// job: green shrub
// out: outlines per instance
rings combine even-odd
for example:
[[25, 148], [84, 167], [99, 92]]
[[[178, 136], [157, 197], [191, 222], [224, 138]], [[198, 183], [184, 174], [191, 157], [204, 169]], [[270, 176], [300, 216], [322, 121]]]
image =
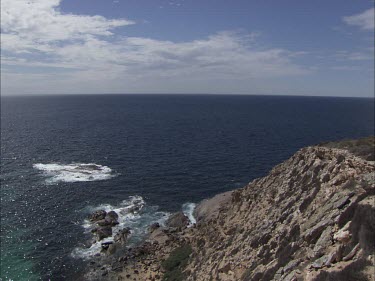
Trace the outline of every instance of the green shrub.
[[320, 144], [320, 146], [326, 146], [324, 147], [334, 148], [345, 149], [357, 156], [362, 158], [366, 160], [373, 161], [375, 160], [375, 136], [370, 136], [372, 137], [368, 137], [354, 140], [346, 140], [335, 142], [328, 142]]
[[172, 251], [169, 256], [166, 260], [162, 262], [162, 265], [166, 272], [163, 279], [165, 281], [179, 281], [183, 280], [185, 276], [182, 272], [182, 271], [186, 266], [190, 255], [192, 251], [192, 249], [190, 245], [184, 245]]
[[163, 280], [166, 281], [181, 281], [185, 279], [185, 277], [180, 268], [178, 268], [172, 271], [169, 271], [164, 274]]

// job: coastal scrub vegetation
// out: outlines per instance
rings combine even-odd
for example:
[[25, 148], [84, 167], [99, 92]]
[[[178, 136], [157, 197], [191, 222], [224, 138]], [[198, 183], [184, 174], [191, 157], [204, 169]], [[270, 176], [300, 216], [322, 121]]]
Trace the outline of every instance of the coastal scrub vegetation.
[[375, 159], [375, 139], [374, 135], [369, 137], [353, 140], [345, 140], [337, 142], [329, 142], [320, 144], [320, 146], [331, 148], [345, 149], [357, 156], [369, 161], [374, 161]]
[[166, 270], [163, 280], [166, 281], [179, 281], [184, 279], [184, 273], [181, 271], [186, 267], [190, 254], [192, 253], [192, 249], [190, 245], [184, 245], [178, 248], [177, 248], [171, 252], [168, 258], [164, 261], [162, 263], [163, 268]]

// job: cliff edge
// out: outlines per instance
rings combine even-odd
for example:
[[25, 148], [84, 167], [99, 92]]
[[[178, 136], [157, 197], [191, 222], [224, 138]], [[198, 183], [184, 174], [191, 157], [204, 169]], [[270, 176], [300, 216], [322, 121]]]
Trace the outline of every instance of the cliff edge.
[[190, 227], [180, 214], [176, 214], [167, 227], [154, 226], [150, 230], [150, 236], [141, 246], [128, 251], [129, 253], [114, 262], [107, 277], [112, 280], [289, 280], [374, 280], [375, 220], [375, 184], [374, 137], [353, 141], [328, 143], [301, 149], [289, 159], [273, 168], [267, 176], [257, 179], [240, 189], [218, 195], [199, 204], [195, 211], [196, 224]]

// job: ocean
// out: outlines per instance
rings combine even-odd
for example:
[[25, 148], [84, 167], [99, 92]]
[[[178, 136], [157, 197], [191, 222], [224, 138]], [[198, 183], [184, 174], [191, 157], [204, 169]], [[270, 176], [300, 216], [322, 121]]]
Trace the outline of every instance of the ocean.
[[163, 223], [171, 212], [182, 210], [193, 220], [192, 211], [195, 204], [218, 193], [241, 187], [253, 179], [266, 175], [271, 168], [289, 157], [301, 147], [328, 141], [369, 136], [374, 134], [374, 99], [313, 97], [203, 95], [67, 95], [61, 96], [1, 97], [1, 280], [74, 280], [83, 272], [91, 257], [101, 249], [99, 244], [87, 245], [92, 227], [86, 217], [92, 212], [99, 209], [114, 210], [120, 214], [120, 228], [127, 226], [132, 229], [130, 245], [134, 245], [144, 237], [148, 226], [153, 222]]

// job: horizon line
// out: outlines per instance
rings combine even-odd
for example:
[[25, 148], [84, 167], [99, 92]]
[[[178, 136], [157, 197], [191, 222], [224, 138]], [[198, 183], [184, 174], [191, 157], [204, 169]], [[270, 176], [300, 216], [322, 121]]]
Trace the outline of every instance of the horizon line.
[[11, 97], [42, 97], [65, 96], [102, 96], [106, 95], [110, 96], [121, 95], [160, 95], [168, 95], [179, 96], [177, 95], [185, 96], [189, 96], [187, 95], [194, 96], [255, 96], [259, 97], [263, 96], [268, 97], [308, 97], [312, 98], [316, 97], [325, 98], [353, 98], [374, 99], [375, 95], [373, 96], [334, 96], [328, 95], [330, 96], [322, 95], [302, 95], [280, 94], [281, 95], [275, 94], [245, 94], [237, 93], [233, 94], [221, 93], [156, 93], [158, 92], [152, 93], [143, 92], [141, 93], [68, 93], [46, 94], [0, 94], [0, 98]]

